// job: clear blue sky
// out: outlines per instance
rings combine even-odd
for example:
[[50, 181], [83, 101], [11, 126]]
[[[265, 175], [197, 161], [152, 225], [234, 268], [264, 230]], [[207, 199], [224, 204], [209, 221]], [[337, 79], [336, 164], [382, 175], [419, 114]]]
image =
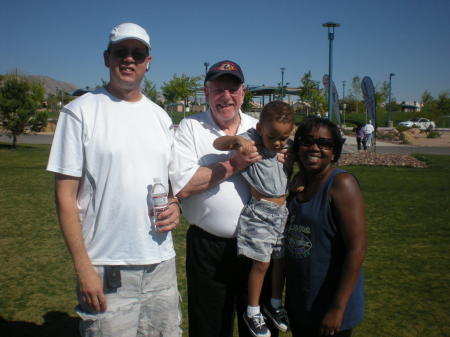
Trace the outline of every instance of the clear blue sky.
[[96, 85], [109, 78], [107, 69], [103, 66], [102, 53], [106, 46], [108, 34], [114, 25], [124, 22], [135, 22], [145, 27], [151, 36], [153, 61], [148, 76], [158, 87], [175, 74], [204, 75], [204, 61], [211, 63], [225, 59], [235, 60], [243, 68], [247, 83], [253, 85], [277, 85], [281, 80], [280, 67], [285, 67], [285, 80], [292, 86], [299, 86], [302, 75], [310, 69], [315, 80], [320, 80], [328, 70], [328, 49], [327, 30], [320, 25], [328, 20], [342, 24], [336, 31], [334, 45], [334, 78], [340, 97], [342, 93], [342, 82], [346, 80], [346, 93], [354, 76], [370, 76], [376, 86], [388, 79], [390, 72], [395, 73], [392, 84], [393, 96], [398, 100], [420, 100], [422, 93], [427, 89], [436, 97], [441, 91], [450, 90], [450, 0], [272, 0], [209, 1], [193, 0], [137, 0], [133, 1], [97, 0], [2, 0], [0, 16], [0, 29], [2, 33], [0, 73], [13, 72], [16, 67], [25, 74], [45, 75], [83, 87]]

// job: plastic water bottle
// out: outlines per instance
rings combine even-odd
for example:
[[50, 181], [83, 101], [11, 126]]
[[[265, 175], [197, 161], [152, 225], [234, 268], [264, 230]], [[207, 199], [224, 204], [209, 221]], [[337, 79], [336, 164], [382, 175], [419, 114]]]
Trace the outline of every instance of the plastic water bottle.
[[158, 220], [158, 216], [164, 211], [168, 208], [168, 192], [165, 187], [161, 182], [161, 178], [154, 178], [152, 190], [152, 202], [153, 206], [151, 210], [150, 215], [152, 226], [152, 230], [158, 231], [158, 227], [155, 225]]

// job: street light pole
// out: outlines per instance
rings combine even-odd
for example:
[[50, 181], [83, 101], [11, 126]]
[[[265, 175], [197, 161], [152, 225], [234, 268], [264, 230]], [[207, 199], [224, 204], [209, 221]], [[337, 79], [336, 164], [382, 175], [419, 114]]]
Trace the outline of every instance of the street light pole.
[[393, 126], [392, 117], [391, 97], [392, 81], [392, 77], [396, 75], [394, 73], [390, 73], [389, 76], [389, 98], [388, 102], [389, 104], [388, 115], [388, 119], [387, 126]]
[[346, 82], [344, 79], [343, 84], [343, 96], [342, 100], [346, 99], [345, 98], [345, 86]]
[[334, 39], [334, 33], [335, 27], [339, 27], [341, 25], [340, 24], [332, 22], [328, 22], [321, 25], [328, 28], [329, 51], [329, 72], [328, 76], [329, 80], [328, 87], [328, 119], [331, 120], [332, 118], [332, 108], [333, 104], [332, 91], [332, 58], [332, 43]]
[[346, 82], [344, 79], [343, 84], [343, 91], [342, 102], [343, 118], [343, 124], [345, 124], [345, 110], [346, 106], [345, 99], [345, 86]]
[[284, 73], [285, 69], [286, 68], [282, 67], [280, 68], [282, 77], [281, 82], [281, 99], [283, 102], [284, 98]]
[[[205, 79], [206, 81], [206, 77], [208, 69], [209, 64], [208, 62], [204, 62], [205, 70]], [[205, 97], [205, 109], [208, 109], [208, 103], [206, 99], [206, 95]]]

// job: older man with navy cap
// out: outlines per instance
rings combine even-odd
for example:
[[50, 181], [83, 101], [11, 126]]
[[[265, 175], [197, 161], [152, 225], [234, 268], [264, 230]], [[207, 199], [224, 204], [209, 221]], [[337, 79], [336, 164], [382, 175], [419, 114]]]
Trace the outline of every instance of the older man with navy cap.
[[181, 336], [179, 301], [175, 265], [175, 254], [171, 233], [179, 221], [179, 208], [176, 198], [169, 196], [169, 206], [153, 224], [149, 216], [151, 205], [151, 188], [155, 180], [159, 178], [169, 191], [168, 170], [173, 139], [173, 128], [171, 120], [165, 111], [141, 93], [140, 85], [151, 61], [149, 36], [143, 28], [133, 23], [123, 23], [112, 29], [104, 55], [104, 64], [109, 68], [110, 80], [106, 86], [84, 95], [65, 106], [60, 114], [55, 134], [47, 169], [55, 173], [56, 201], [60, 225], [67, 245], [72, 257], [78, 281], [78, 294], [79, 304], [76, 309], [81, 318], [80, 330], [83, 336], [165, 336], [170, 337]]
[[227, 152], [216, 150], [213, 146], [214, 140], [220, 136], [240, 134], [256, 126], [257, 120], [245, 114], [241, 110], [245, 95], [244, 75], [239, 65], [231, 60], [223, 60], [211, 66], [205, 77], [205, 94], [210, 108], [205, 112], [192, 115], [182, 120], [176, 132], [170, 174], [174, 192], [182, 201], [183, 214], [190, 223], [187, 235], [187, 248], [186, 265], [188, 292], [189, 337], [213, 337], [232, 336], [235, 309], [238, 314], [239, 336], [251, 336], [243, 321], [243, 313], [246, 308], [247, 282], [251, 261], [243, 257], [237, 257], [236, 238], [236, 230], [240, 212], [251, 196], [249, 189], [244, 179], [238, 173], [252, 163], [262, 158], [255, 147], [252, 153], [244, 155], [238, 151]]

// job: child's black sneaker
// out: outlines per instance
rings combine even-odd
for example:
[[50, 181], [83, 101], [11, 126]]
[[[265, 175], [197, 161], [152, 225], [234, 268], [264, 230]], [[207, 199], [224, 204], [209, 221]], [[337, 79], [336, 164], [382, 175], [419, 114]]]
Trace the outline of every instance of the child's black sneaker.
[[273, 305], [268, 304], [263, 306], [263, 310], [265, 314], [269, 317], [278, 330], [285, 332], [289, 330], [289, 323], [286, 310], [282, 307], [276, 308], [276, 309], [271, 306]]
[[271, 334], [265, 323], [264, 316], [260, 313], [257, 314], [249, 318], [245, 312], [243, 314], [244, 320], [251, 333], [254, 337], [269, 337], [272, 335]]

